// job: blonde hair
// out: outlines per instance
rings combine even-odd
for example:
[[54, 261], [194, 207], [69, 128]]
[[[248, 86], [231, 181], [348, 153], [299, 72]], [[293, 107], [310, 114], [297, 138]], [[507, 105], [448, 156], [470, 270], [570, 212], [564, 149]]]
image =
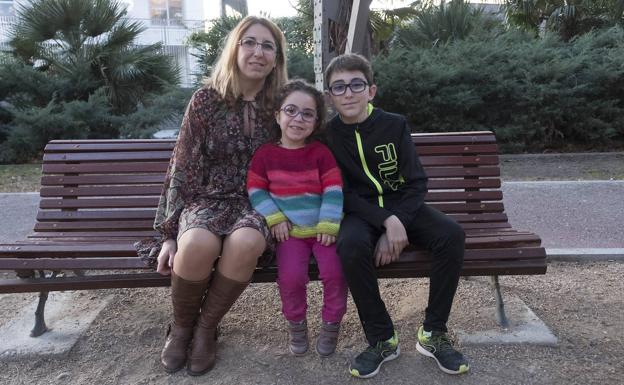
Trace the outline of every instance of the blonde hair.
[[284, 35], [277, 25], [268, 19], [255, 16], [247, 16], [239, 22], [235, 28], [228, 34], [225, 45], [211, 75], [206, 84], [213, 87], [223, 98], [229, 101], [235, 101], [241, 94], [239, 70], [237, 62], [239, 43], [243, 35], [252, 25], [259, 24], [269, 29], [275, 41], [277, 48], [275, 62], [275, 67], [266, 78], [260, 97], [261, 108], [270, 114], [273, 109], [275, 97], [278, 91], [287, 80], [286, 57], [286, 41]]

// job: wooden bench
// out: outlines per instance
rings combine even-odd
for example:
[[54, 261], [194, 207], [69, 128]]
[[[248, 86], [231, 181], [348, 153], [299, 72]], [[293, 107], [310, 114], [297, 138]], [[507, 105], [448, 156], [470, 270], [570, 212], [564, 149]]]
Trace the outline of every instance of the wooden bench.
[[[159, 196], [173, 146], [174, 140], [54, 140], [45, 147], [39, 209], [33, 233], [25, 240], [0, 246], [0, 270], [16, 271], [19, 278], [0, 279], [0, 293], [41, 292], [33, 335], [41, 335], [46, 329], [43, 314], [48, 291], [168, 286], [171, 280], [147, 268], [137, 256], [133, 244], [136, 240], [156, 234], [152, 227]], [[492, 276], [498, 305], [497, 317], [504, 326], [506, 321], [498, 283], [498, 275], [544, 274], [546, 270], [546, 256], [539, 237], [533, 233], [512, 229], [504, 210], [497, 145], [492, 131], [451, 133], [414, 134], [413, 139], [430, 180], [426, 201], [456, 219], [466, 231], [466, 252], [462, 276], [483, 275]], [[430, 270], [430, 256], [425, 252], [410, 246], [395, 263], [379, 268], [378, 273], [380, 278], [426, 277]], [[263, 266], [256, 269], [253, 282], [270, 282], [276, 279], [276, 266]], [[317, 279], [317, 269], [311, 267], [311, 279]], [[4, 225], [10, 224], [11, 218], [4, 218]]]

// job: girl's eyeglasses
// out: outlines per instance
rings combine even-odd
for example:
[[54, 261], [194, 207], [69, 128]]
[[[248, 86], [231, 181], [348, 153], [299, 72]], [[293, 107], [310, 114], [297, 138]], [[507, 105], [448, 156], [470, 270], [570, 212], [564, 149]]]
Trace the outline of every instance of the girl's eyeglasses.
[[297, 106], [290, 104], [281, 108], [280, 111], [282, 111], [288, 116], [294, 118], [299, 114], [303, 120], [310, 123], [315, 121], [317, 117], [315, 110], [307, 109], [300, 110]]

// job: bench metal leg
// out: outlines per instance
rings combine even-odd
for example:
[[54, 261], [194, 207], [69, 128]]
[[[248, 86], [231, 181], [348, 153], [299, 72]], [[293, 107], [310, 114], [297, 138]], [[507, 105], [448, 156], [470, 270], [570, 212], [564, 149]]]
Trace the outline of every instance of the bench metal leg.
[[505, 313], [503, 300], [501, 294], [498, 275], [494, 275], [496, 276], [491, 276], [491, 283], [493, 287], [496, 301], [496, 318], [498, 323], [502, 328], [506, 328], [509, 326], [509, 322]]
[[[32, 337], [38, 337], [48, 331], [47, 326], [45, 322], [45, 305], [47, 301], [49, 292], [39, 292], [39, 299], [37, 307], [35, 314], [35, 324], [33, 329], [31, 330], [30, 335]], [[46, 278], [44, 271], [39, 271], [40, 278]], [[55, 277], [57, 273], [53, 271], [51, 277]]]
[[44, 310], [45, 312], [45, 304], [47, 300], [48, 296], [48, 292], [39, 292], [39, 300], [35, 314], [35, 327], [31, 330], [30, 335], [32, 337], [38, 337], [45, 333], [48, 329], [45, 323]]

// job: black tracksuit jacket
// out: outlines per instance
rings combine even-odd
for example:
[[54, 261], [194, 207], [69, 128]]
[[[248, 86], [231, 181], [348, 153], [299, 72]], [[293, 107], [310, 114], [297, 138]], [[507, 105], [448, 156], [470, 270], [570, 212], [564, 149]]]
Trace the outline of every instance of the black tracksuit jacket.
[[355, 124], [344, 124], [338, 115], [328, 123], [328, 139], [330, 147], [342, 172], [344, 187], [344, 212], [360, 217], [379, 230], [384, 232], [383, 221], [394, 213], [400, 220], [406, 229], [423, 203], [427, 188], [427, 177], [421, 164], [410, 135], [410, 130], [404, 116], [387, 112], [375, 107], [365, 121]]

